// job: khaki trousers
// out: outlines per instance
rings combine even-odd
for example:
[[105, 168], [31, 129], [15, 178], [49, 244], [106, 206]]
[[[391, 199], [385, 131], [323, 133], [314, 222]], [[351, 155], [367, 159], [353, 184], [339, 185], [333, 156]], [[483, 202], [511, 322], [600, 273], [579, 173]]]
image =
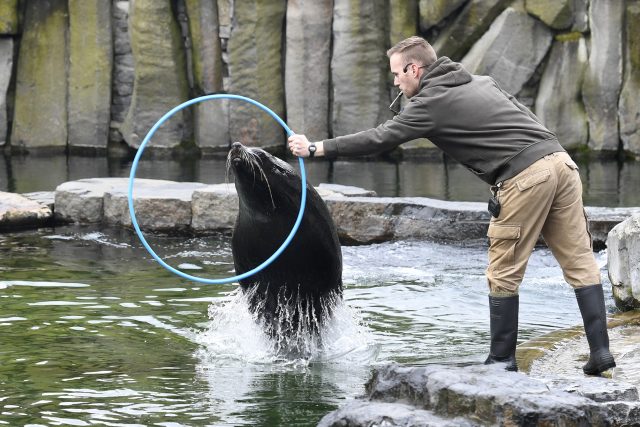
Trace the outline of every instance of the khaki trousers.
[[566, 152], [558, 152], [545, 156], [514, 177], [504, 181], [498, 192], [498, 199], [501, 204], [501, 211], [498, 218], [492, 217], [487, 234], [490, 239], [489, 258], [489, 265], [486, 271], [490, 292], [495, 295], [508, 295], [517, 294], [530, 256], [538, 239], [541, 234], [562, 268], [565, 280], [574, 288], [601, 283], [600, 272], [593, 253], [592, 239], [582, 201], [582, 187], [577, 166]]

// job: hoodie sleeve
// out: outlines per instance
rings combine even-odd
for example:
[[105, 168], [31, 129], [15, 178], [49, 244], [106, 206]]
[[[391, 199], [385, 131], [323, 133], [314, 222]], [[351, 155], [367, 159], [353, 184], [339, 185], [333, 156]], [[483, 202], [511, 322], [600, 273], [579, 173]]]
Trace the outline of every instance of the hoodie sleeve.
[[356, 133], [322, 141], [326, 158], [334, 158], [338, 156], [353, 156], [373, 154], [389, 150], [405, 142], [424, 137], [429, 137], [434, 125], [426, 104], [420, 100], [411, 99], [399, 115], [374, 128]]

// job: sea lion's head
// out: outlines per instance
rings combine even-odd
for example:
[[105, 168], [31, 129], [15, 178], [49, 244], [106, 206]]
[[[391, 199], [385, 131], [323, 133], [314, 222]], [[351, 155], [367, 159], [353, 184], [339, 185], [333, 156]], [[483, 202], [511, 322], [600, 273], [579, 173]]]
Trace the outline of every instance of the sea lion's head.
[[290, 204], [299, 204], [300, 198], [300, 177], [291, 165], [260, 148], [243, 146], [240, 142], [233, 142], [227, 157], [227, 172], [231, 171], [235, 178], [235, 184], [240, 202], [250, 207], [255, 211], [266, 212], [273, 211]]

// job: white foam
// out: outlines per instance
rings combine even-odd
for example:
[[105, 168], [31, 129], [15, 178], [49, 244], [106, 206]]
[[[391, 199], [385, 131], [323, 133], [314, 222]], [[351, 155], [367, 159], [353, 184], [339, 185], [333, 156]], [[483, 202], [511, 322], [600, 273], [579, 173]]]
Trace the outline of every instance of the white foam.
[[71, 288], [90, 287], [90, 285], [81, 283], [61, 282], [30, 281], [13, 280], [15, 281], [0, 281], [0, 289], [4, 289], [13, 286], [43, 287], [66, 287]]
[[351, 363], [356, 362], [369, 363], [377, 357], [378, 350], [372, 331], [365, 325], [359, 313], [340, 300], [334, 307], [331, 318], [322, 325], [321, 340], [306, 331], [301, 331], [301, 335], [294, 338], [298, 347], [304, 348], [306, 356], [296, 359], [288, 359], [277, 351], [283, 344], [283, 337], [269, 338], [250, 311], [247, 300], [239, 288], [232, 293], [232, 298], [224, 303], [212, 304], [209, 309], [210, 322], [206, 330], [196, 334], [196, 341], [203, 346], [196, 354], [201, 358], [203, 366], [223, 364], [231, 360], [252, 364], [268, 364], [275, 363], [289, 365], [306, 365], [313, 362], [330, 363]]

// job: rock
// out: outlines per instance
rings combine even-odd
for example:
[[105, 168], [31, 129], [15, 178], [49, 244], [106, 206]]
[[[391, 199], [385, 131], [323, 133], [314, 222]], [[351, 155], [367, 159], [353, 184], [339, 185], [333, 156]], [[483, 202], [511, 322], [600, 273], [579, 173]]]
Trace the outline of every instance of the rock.
[[526, 0], [526, 11], [539, 19], [553, 29], [562, 30], [572, 29], [574, 31], [584, 32], [588, 29], [587, 6], [588, 0]]
[[106, 192], [116, 188], [126, 186], [128, 181], [126, 178], [91, 178], [67, 182], [60, 185], [56, 188], [55, 195], [55, 216], [58, 220], [67, 222], [88, 223], [92, 223], [101, 222], [103, 218], [103, 199]]
[[350, 0], [334, 0], [333, 31], [333, 55], [331, 61], [331, 77], [333, 85], [332, 129], [335, 137], [374, 127], [391, 118], [392, 114], [387, 107], [391, 102], [387, 85], [388, 77], [388, 60], [385, 55], [384, 48], [388, 42], [388, 11], [387, 2], [383, 0], [373, 0], [365, 2]]
[[233, 229], [238, 213], [238, 199], [236, 190], [234, 184], [219, 184], [215, 185], [211, 185], [205, 188], [194, 191], [192, 198], [192, 219], [191, 226], [194, 230], [199, 232], [206, 231], [228, 231]]
[[[194, 84], [194, 91], [199, 96], [207, 94], [223, 92], [223, 72], [222, 49], [219, 33], [219, 27], [218, 8], [216, 0], [187, 0], [185, 4], [188, 17]], [[194, 122], [196, 143], [204, 154], [217, 153], [228, 150], [230, 142], [229, 131], [229, 102], [225, 99], [216, 99], [196, 104]]]
[[68, 135], [67, 128], [67, 108], [66, 104], [67, 88], [66, 63], [67, 40], [67, 0], [52, 0], [45, 2], [30, 1], [25, 4], [23, 31], [19, 51], [16, 81], [15, 102], [11, 143], [12, 147], [20, 151], [28, 151], [46, 147], [62, 152], [66, 147]]
[[112, 81], [112, 89], [111, 126], [113, 130], [119, 132], [119, 128], [126, 118], [126, 114], [129, 109], [133, 92], [133, 86], [135, 77], [134, 70], [134, 64], [128, 25], [129, 9], [130, 1], [115, 1], [112, 8], [113, 45], [114, 65]]
[[[467, 202], [450, 202], [424, 198], [375, 198], [375, 193], [361, 188], [331, 184], [320, 184], [317, 189], [329, 208], [343, 244], [365, 244], [393, 240], [422, 239], [457, 242], [485, 241], [489, 218], [485, 203]], [[199, 232], [232, 230], [237, 212], [237, 199], [234, 186], [230, 184], [207, 185], [200, 183], [185, 183], [137, 178], [134, 184], [135, 207], [139, 224], [143, 229], [164, 230], [175, 228], [179, 231], [189, 230]], [[55, 216], [59, 221], [76, 222], [103, 222], [107, 224], [130, 226], [127, 196], [129, 178], [94, 178], [68, 182], [57, 187], [55, 194]], [[608, 231], [630, 215], [640, 215], [640, 208], [616, 208], [586, 207], [595, 246], [602, 247]], [[36, 196], [44, 204], [47, 196]]]
[[[398, 420], [397, 424], [392, 423], [388, 425], [504, 425], [548, 426], [610, 425], [610, 421], [616, 414], [611, 413], [608, 404], [601, 404], [589, 398], [550, 387], [541, 381], [530, 378], [523, 374], [505, 371], [503, 366], [498, 365], [473, 365], [464, 367], [431, 365], [424, 367], [403, 367], [392, 365], [376, 369], [371, 380], [366, 385], [368, 403], [353, 403], [329, 414], [321, 420], [320, 425], [325, 426], [335, 425], [364, 426], [375, 425], [376, 420]], [[427, 421], [430, 416], [434, 416], [432, 424]], [[418, 424], [407, 424], [415, 419]], [[389, 418], [384, 419], [385, 411]], [[633, 406], [636, 402], [627, 402]], [[377, 402], [385, 402], [384, 406]]]
[[55, 202], [55, 192], [51, 191], [43, 191], [39, 192], [34, 192], [21, 194], [25, 197], [42, 205], [47, 206], [53, 213]]
[[590, 232], [596, 249], [600, 246], [601, 250], [606, 246], [602, 245], [607, 241], [609, 232], [617, 225], [631, 216], [640, 214], [640, 208], [636, 207], [624, 207], [614, 208], [587, 206], [585, 209], [588, 219]]
[[331, 26], [333, 14], [333, 0], [289, 0], [287, 4], [286, 21], [286, 43], [285, 84], [287, 123], [294, 132], [304, 133], [311, 141], [325, 140], [329, 135], [329, 98], [331, 43], [332, 39]]
[[48, 225], [52, 218], [52, 210], [46, 205], [38, 202], [22, 195], [4, 192], [0, 192], [0, 230], [13, 230], [20, 227], [38, 227]]
[[419, 6], [420, 28], [423, 32], [428, 30], [438, 24], [447, 17], [454, 11], [464, 4], [468, 0], [419, 0]]
[[[161, 117], [173, 108], [187, 100], [188, 88], [182, 36], [173, 14], [170, 2], [150, 0], [136, 0], [130, 3], [129, 20], [129, 31], [135, 67], [133, 92], [130, 106], [125, 120], [120, 129], [125, 141], [132, 147], [139, 147], [148, 132]], [[181, 110], [163, 124], [154, 135], [148, 146], [167, 148], [175, 148], [189, 136], [190, 129], [185, 128], [189, 122], [186, 110]]]
[[622, 81], [622, 37], [620, 29], [622, 28], [624, 11], [624, 2], [605, 0], [591, 0], [589, 15], [591, 33], [588, 65], [582, 90], [584, 102], [588, 116], [589, 130], [589, 147], [596, 151], [606, 151], [613, 152], [617, 151], [619, 142], [618, 119], [618, 102]]
[[401, 41], [409, 37], [416, 35], [418, 31], [418, 27], [419, 15], [418, 0], [391, 0], [389, 4], [390, 12], [389, 46], [392, 46]]
[[367, 244], [398, 239], [431, 239], [444, 241], [455, 240], [476, 240], [485, 238], [489, 217], [485, 204], [470, 202], [447, 202], [425, 198], [394, 198], [330, 196], [325, 199], [337, 227], [341, 242], [348, 244]]
[[0, 4], [0, 35], [14, 35], [18, 34], [19, 24], [18, 8], [18, 4], [19, 0], [3, 0]]
[[7, 105], [7, 97], [12, 73], [14, 49], [13, 38], [0, 38], [0, 147], [6, 144], [7, 133], [8, 129]]
[[628, 2], [626, 8], [626, 37], [624, 41], [625, 48], [624, 63], [624, 78], [619, 100], [619, 115], [620, 137], [625, 151], [640, 160], [640, 101], [637, 95], [640, 91], [640, 25], [640, 1]]
[[609, 233], [606, 241], [608, 260], [608, 275], [613, 287], [613, 295], [617, 306], [622, 310], [627, 310], [640, 308], [640, 214], [636, 214], [614, 227]]
[[387, 427], [398, 426], [453, 427], [467, 427], [480, 426], [480, 424], [458, 417], [451, 419], [442, 418], [429, 411], [416, 408], [406, 404], [398, 403], [364, 402], [356, 401], [347, 404], [339, 409], [324, 416], [318, 423], [318, 427], [373, 426], [383, 426]]
[[511, 2], [508, 0], [470, 0], [464, 7], [460, 13], [449, 26], [447, 26], [432, 44], [438, 56], [447, 56], [454, 60], [459, 61], [490, 26], [493, 21], [505, 8]]
[[70, 149], [97, 149], [105, 153], [109, 137], [109, 128], [110, 120], [113, 58], [111, 18], [111, 4], [102, 0], [69, 0], [69, 38], [68, 115], [68, 144]]
[[342, 195], [348, 197], [376, 197], [377, 195], [375, 191], [369, 190], [364, 189], [359, 187], [336, 184], [320, 183], [316, 189], [320, 192], [321, 196], [323, 192]]
[[640, 399], [637, 388], [631, 384], [615, 380], [604, 381], [600, 378], [588, 376], [580, 379], [570, 378], [541, 379], [543, 382], [552, 388], [586, 397], [596, 402], [606, 402], [627, 401], [636, 402]]
[[[229, 92], [250, 97], [268, 107], [280, 117], [284, 116], [284, 89], [282, 67], [282, 31], [285, 18], [286, 0], [248, 0], [240, 2], [234, 2], [233, 21], [228, 47], [229, 57]], [[272, 151], [284, 151], [285, 143], [284, 130], [275, 120], [253, 105], [239, 101], [234, 101], [230, 109], [230, 131], [231, 141], [239, 141], [248, 146], [260, 146], [268, 148]]]
[[489, 29], [474, 45], [461, 62], [473, 74], [486, 74], [492, 76], [504, 90], [512, 94], [517, 94], [531, 77], [546, 54], [553, 40], [552, 32], [543, 24], [529, 15], [513, 8], [507, 8], [491, 25]]
[[[136, 220], [141, 230], [162, 231], [185, 231], [191, 226], [192, 214], [192, 208], [191, 204], [193, 193], [207, 187], [205, 184], [197, 183], [167, 181], [163, 180], [135, 179], [133, 197]], [[106, 224], [132, 226], [128, 202], [128, 179], [116, 178], [114, 182], [109, 180], [110, 188], [105, 189], [104, 198], [104, 215], [103, 219]]]
[[586, 113], [580, 98], [582, 84], [587, 58], [586, 42], [580, 33], [571, 33], [566, 35], [557, 36], [552, 48], [548, 61], [541, 79], [535, 105], [535, 112], [545, 126], [557, 135], [560, 142], [565, 149], [575, 149], [587, 146], [588, 136], [588, 129]]

